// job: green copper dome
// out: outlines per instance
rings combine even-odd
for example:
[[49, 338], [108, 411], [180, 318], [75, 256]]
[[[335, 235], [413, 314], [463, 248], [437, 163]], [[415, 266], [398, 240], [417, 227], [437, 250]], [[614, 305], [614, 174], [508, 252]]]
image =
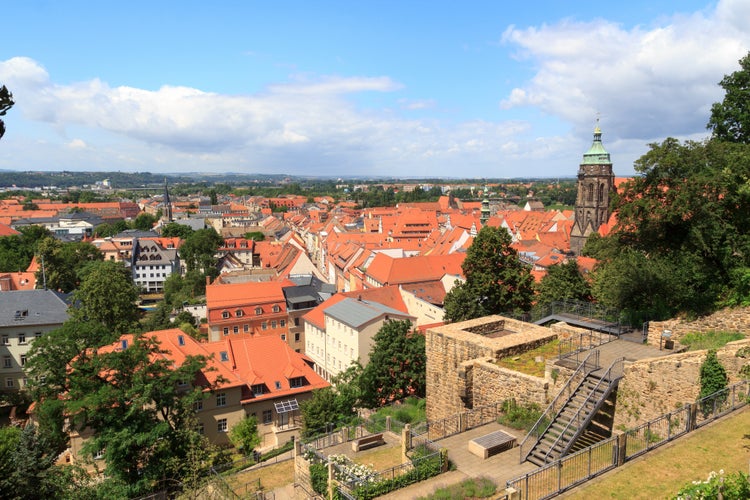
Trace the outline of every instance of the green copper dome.
[[583, 156], [582, 165], [600, 165], [604, 164], [611, 165], [611, 161], [609, 153], [604, 148], [601, 141], [601, 131], [597, 123], [597, 125], [594, 130], [594, 140], [592, 145], [588, 151]]

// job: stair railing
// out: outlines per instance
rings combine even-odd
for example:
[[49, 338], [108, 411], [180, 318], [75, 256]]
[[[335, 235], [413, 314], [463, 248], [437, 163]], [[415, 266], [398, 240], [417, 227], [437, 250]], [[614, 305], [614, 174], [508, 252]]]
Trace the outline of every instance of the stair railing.
[[[606, 379], [609, 388], [623, 376], [624, 356], [615, 360], [599, 379], [596, 385], [592, 388], [587, 397], [554, 442], [545, 454], [544, 459], [544, 463], [548, 463], [549, 455], [567, 433], [574, 421], [576, 422], [576, 433], [581, 430], [581, 425], [586, 425], [588, 420], [593, 417], [593, 411], [586, 413], [582, 412], [591, 401], [594, 395]], [[572, 443], [571, 441], [562, 451], [560, 456], [563, 456]]]
[[575, 391], [572, 384], [576, 383], [576, 389], [579, 382], [574, 381], [580, 378], [583, 379], [589, 373], [600, 368], [600, 351], [594, 350], [587, 355], [551, 402], [532, 428], [519, 445], [520, 455], [520, 463], [524, 462], [539, 440], [552, 422], [560, 410]]

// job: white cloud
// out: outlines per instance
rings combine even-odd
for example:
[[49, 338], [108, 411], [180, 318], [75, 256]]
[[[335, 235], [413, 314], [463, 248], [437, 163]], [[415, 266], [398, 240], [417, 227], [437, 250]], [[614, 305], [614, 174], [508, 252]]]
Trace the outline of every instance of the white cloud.
[[67, 146], [68, 147], [72, 149], [85, 149], [88, 147], [86, 143], [86, 142], [81, 139], [74, 139], [68, 143]]
[[555, 24], [520, 29], [512, 26], [503, 34], [502, 41], [507, 45], [516, 47], [518, 59], [531, 61], [538, 69], [529, 84], [513, 89], [501, 103], [503, 109], [532, 105], [575, 125], [577, 131], [590, 130], [597, 112], [602, 112], [603, 129], [618, 138], [647, 140], [668, 135], [687, 135], [703, 129], [708, 118], [711, 103], [722, 99], [722, 90], [717, 84], [723, 75], [738, 69], [737, 60], [745, 55], [750, 45], [750, 9], [745, 1], [723, 1], [712, 14], [697, 13], [689, 16], [676, 16], [657, 26], [648, 27], [640, 26], [626, 31], [620, 25], [604, 20], [585, 22], [564, 20]]

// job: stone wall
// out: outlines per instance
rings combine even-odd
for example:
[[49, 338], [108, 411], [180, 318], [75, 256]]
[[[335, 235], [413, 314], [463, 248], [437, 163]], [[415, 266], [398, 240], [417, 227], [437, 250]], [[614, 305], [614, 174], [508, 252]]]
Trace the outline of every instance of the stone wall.
[[[631, 428], [664, 414], [673, 411], [687, 403], [695, 402], [700, 392], [700, 367], [705, 359], [707, 351], [701, 350], [675, 354], [665, 357], [644, 359], [636, 362], [625, 362], [624, 375], [618, 388], [614, 428], [620, 430]], [[729, 343], [717, 351], [717, 357], [728, 373], [730, 385], [741, 380], [739, 371], [748, 360], [735, 356], [740, 347], [750, 346], [750, 340], [741, 340]]]
[[[556, 338], [557, 334], [549, 329], [507, 318], [491, 316], [428, 329], [425, 335], [427, 365], [426, 370], [427, 420], [440, 420], [480, 405], [476, 400], [475, 394], [479, 394], [482, 405], [501, 401], [489, 401], [490, 395], [500, 393], [487, 378], [492, 372], [484, 366], [504, 356], [519, 354]], [[520, 378], [512, 380], [516, 388], [524, 391], [534, 385], [534, 394], [538, 394], [545, 382], [522, 382]], [[526, 397], [524, 392], [501, 391], [505, 395], [519, 399]]]
[[688, 333], [719, 331], [739, 332], [750, 336], [750, 307], [741, 307], [739, 308], [724, 309], [708, 316], [703, 317], [693, 321], [686, 321], [679, 319], [674, 319], [658, 322], [654, 321], [649, 323], [647, 344], [659, 347], [664, 329], [672, 332], [670, 338], [676, 342], [675, 348], [679, 348], [679, 341]]
[[500, 367], [493, 363], [484, 361], [476, 361], [473, 365], [473, 383], [472, 398], [474, 407], [480, 407], [511, 399], [522, 405], [533, 403], [545, 408], [550, 399], [549, 391], [551, 380], [545, 378], [528, 375], [515, 371]]

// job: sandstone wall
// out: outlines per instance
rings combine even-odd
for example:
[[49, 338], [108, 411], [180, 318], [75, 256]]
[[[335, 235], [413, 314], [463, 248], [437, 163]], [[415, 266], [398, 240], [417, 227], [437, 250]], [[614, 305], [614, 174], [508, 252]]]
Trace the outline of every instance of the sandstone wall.
[[659, 347], [663, 331], [672, 330], [671, 339], [676, 340], [676, 349], [679, 345], [679, 340], [688, 333], [718, 331], [740, 332], [750, 336], [750, 307], [742, 307], [738, 308], [724, 309], [711, 315], [700, 318], [694, 321], [686, 321], [675, 319], [659, 322], [654, 321], [649, 323], [647, 344]]
[[[665, 357], [645, 359], [635, 362], [625, 362], [624, 376], [619, 385], [617, 398], [614, 428], [620, 430], [628, 429], [676, 409], [687, 403], [695, 402], [700, 392], [700, 368], [708, 351], [702, 350], [675, 354]], [[748, 360], [735, 356], [740, 347], [750, 346], [750, 340], [739, 340], [717, 350], [717, 357], [728, 373], [730, 385], [741, 380], [739, 371]]]
[[[428, 329], [425, 335], [427, 364], [426, 371], [427, 419], [436, 421], [481, 405], [476, 399], [477, 383], [477, 365], [493, 361], [505, 356], [519, 354], [556, 338], [557, 334], [549, 329], [498, 316], [487, 317]], [[485, 382], [479, 381], [483, 394], [489, 395], [492, 391]], [[489, 401], [489, 396], [482, 397], [483, 404], [495, 403], [501, 401]], [[501, 331], [504, 335], [492, 337]]]
[[549, 392], [551, 380], [528, 375], [501, 367], [485, 361], [476, 361], [473, 366], [473, 389], [472, 394], [474, 407], [479, 407], [511, 399], [515, 399], [518, 404], [524, 405], [533, 402], [543, 408], [547, 407], [550, 397]]

